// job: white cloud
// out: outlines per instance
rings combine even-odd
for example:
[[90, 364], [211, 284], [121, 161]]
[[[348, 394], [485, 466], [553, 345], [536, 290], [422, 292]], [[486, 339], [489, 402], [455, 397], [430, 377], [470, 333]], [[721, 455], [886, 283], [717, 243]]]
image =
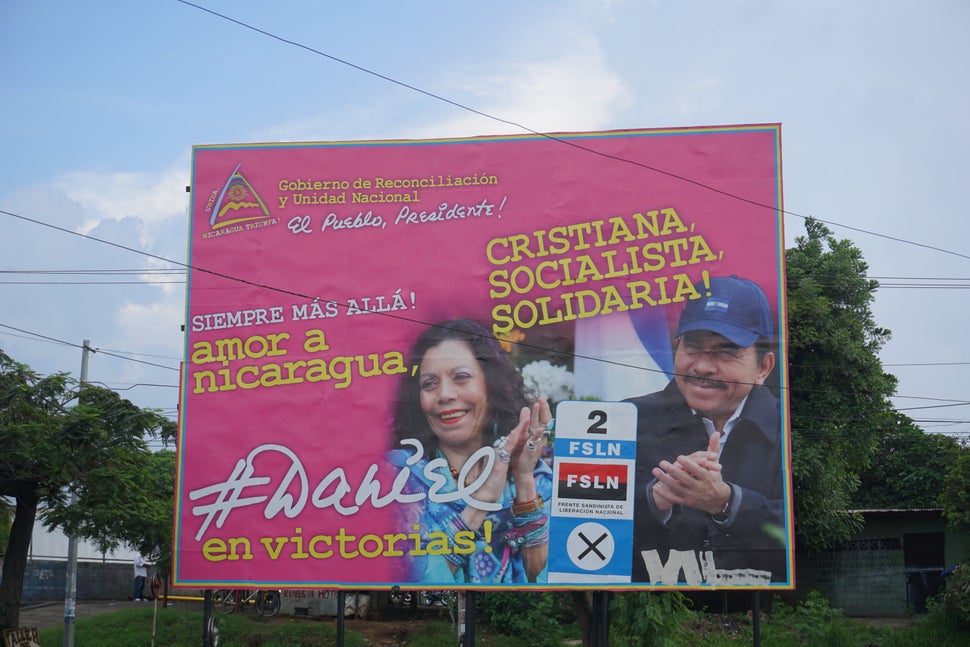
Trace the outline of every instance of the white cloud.
[[718, 78], [711, 76], [699, 76], [686, 82], [677, 92], [673, 98], [674, 103], [673, 110], [680, 114], [681, 118], [688, 121], [699, 115], [714, 113], [722, 108], [722, 100], [723, 84]]
[[[527, 63], [513, 63], [501, 72], [481, 73], [467, 69], [456, 83], [455, 93], [468, 97], [465, 104], [484, 113], [540, 132], [592, 130], [608, 127], [614, 114], [630, 103], [629, 93], [621, 79], [607, 67], [605, 59], [597, 44], [589, 42], [563, 58]], [[522, 132], [512, 125], [461, 110], [454, 118], [434, 122], [415, 136], [423, 137], [462, 136]]]
[[616, 72], [610, 69], [599, 43], [594, 39], [573, 34], [568, 37], [573, 45], [565, 55], [558, 49], [552, 54], [534, 54], [536, 59], [529, 61], [519, 57], [505, 63], [490, 61], [487, 67], [460, 66], [443, 73], [444, 80], [435, 87], [419, 85], [420, 89], [466, 107], [470, 110], [409, 90], [394, 88], [382, 94], [379, 99], [351, 105], [351, 109], [319, 111], [266, 128], [256, 138], [262, 141], [324, 141], [357, 139], [434, 138], [498, 134], [516, 134], [526, 132], [503, 120], [542, 132], [596, 130], [610, 127], [617, 114], [632, 103], [629, 89]]
[[183, 321], [184, 303], [176, 294], [166, 298], [146, 303], [128, 301], [118, 308], [116, 318], [120, 337], [119, 342], [126, 348], [163, 347], [176, 356], [181, 353], [180, 335], [174, 333], [178, 332]]
[[[157, 171], [123, 173], [73, 172], [14, 191], [4, 199], [4, 208], [38, 222], [15, 220], [5, 225], [6, 238], [0, 245], [5, 264], [14, 269], [65, 270], [172, 269], [172, 264], [136, 252], [140, 249], [178, 262], [184, 259], [187, 197], [185, 191], [189, 162]], [[24, 276], [34, 285], [8, 285], [4, 291], [8, 308], [2, 322], [50, 338], [78, 344], [82, 338], [90, 339], [93, 346], [177, 357], [182, 354], [180, 327], [185, 309], [183, 275], [137, 275], [69, 274], [61, 276]], [[5, 350], [42, 373], [76, 369], [78, 351], [68, 346], [38, 345], [37, 341], [4, 336], [0, 341]], [[174, 384], [178, 376], [171, 371], [96, 353], [90, 379], [111, 384], [138, 382]], [[169, 398], [166, 390], [143, 389], [126, 394], [143, 406], [156, 406], [156, 398]], [[176, 281], [157, 285], [123, 285], [123, 281]], [[129, 248], [125, 249], [81, 237], [87, 235]], [[162, 365], [177, 367], [177, 360], [151, 360]], [[47, 223], [67, 231], [58, 231], [36, 223]]]
[[[79, 227], [80, 233], [89, 233], [103, 220], [120, 220], [126, 217], [136, 217], [147, 225], [166, 220], [176, 214], [184, 211], [187, 203], [185, 189], [188, 182], [189, 165], [187, 161], [183, 164], [158, 171], [101, 173], [89, 171], [72, 172], [56, 178], [51, 184], [51, 188], [67, 197], [84, 208], [85, 220]], [[144, 227], [141, 245], [147, 246], [151, 244], [150, 227]]]

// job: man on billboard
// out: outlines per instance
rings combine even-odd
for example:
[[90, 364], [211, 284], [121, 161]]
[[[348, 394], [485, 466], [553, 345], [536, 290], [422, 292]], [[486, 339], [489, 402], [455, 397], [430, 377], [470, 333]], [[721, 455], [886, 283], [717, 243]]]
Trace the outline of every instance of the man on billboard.
[[661, 584], [750, 584], [785, 579], [782, 449], [779, 401], [764, 384], [776, 362], [771, 347], [774, 329], [770, 306], [761, 287], [749, 280], [732, 276], [712, 278], [708, 285], [695, 285], [701, 298], [688, 301], [678, 323], [674, 348], [674, 377], [664, 390], [630, 400], [638, 407], [634, 531], [633, 580]]

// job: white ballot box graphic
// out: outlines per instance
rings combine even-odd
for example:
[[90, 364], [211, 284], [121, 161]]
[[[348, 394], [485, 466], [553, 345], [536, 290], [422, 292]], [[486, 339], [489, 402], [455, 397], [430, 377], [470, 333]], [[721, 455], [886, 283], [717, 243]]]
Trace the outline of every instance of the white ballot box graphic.
[[631, 576], [637, 414], [636, 407], [628, 402], [564, 401], [556, 407], [549, 564], [549, 582], [630, 582]]

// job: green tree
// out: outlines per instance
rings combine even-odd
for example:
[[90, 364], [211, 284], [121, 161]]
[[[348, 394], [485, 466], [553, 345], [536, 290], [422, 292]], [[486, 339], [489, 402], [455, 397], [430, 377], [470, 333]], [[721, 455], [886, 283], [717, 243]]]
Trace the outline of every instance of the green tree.
[[67, 533], [92, 542], [103, 552], [109, 552], [125, 545], [140, 552], [156, 565], [163, 578], [167, 579], [171, 561], [175, 471], [175, 453], [169, 449], [153, 453], [146, 451], [119, 456], [118, 460], [125, 461], [126, 467], [120, 471], [116, 467], [96, 466], [83, 486], [83, 494], [73, 506], [57, 505], [46, 509], [41, 516], [45, 526], [61, 528]]
[[[947, 467], [946, 478], [941, 498], [944, 516], [953, 529], [970, 529], [970, 446], [965, 444], [960, 446], [955, 458]], [[970, 608], [970, 586], [966, 589], [967, 607]], [[970, 622], [970, 616], [966, 619]]]
[[[149, 496], [147, 500], [148, 504], [143, 512], [143, 518], [138, 528], [134, 528], [133, 536], [137, 536], [139, 530], [142, 534], [142, 546], [143, 554], [150, 555], [160, 574], [164, 580], [168, 580], [171, 572], [172, 542], [172, 534], [175, 498], [175, 485], [176, 455], [174, 451], [166, 450], [151, 454], [147, 472], [141, 482], [148, 488]], [[172, 434], [176, 431], [174, 424], [172, 425]]]
[[866, 278], [867, 266], [860, 251], [849, 240], [837, 240], [822, 223], [808, 218], [805, 236], [796, 238], [796, 245], [786, 251], [788, 296], [790, 387], [795, 526], [799, 546], [818, 550], [846, 540], [861, 524], [861, 519], [847, 512], [860, 482], [860, 474], [869, 467], [882, 430], [892, 426], [895, 418], [889, 398], [897, 385], [894, 377], [884, 372], [877, 354], [891, 333], [876, 325], [870, 308], [878, 282]]
[[[79, 386], [64, 373], [43, 377], [0, 351], [0, 494], [15, 500], [15, 510], [4, 561], [0, 589], [0, 628], [17, 626], [30, 540], [39, 508], [43, 507], [48, 525], [59, 525], [59, 519], [67, 519], [86, 536], [95, 536], [106, 547], [119, 540], [128, 542], [131, 535], [120, 534], [131, 521], [122, 518], [130, 511], [138, 515], [139, 509], [125, 509], [135, 492], [144, 497], [144, 491], [133, 478], [143, 466], [147, 450], [146, 436], [168, 436], [174, 432], [174, 424], [154, 412], [141, 409], [111, 391], [88, 385]], [[119, 496], [112, 509], [90, 505], [92, 492], [114, 491]], [[77, 497], [77, 509], [69, 510], [72, 494]]]
[[167, 440], [174, 436], [176, 424], [152, 411], [139, 408], [109, 390], [86, 387], [82, 392], [82, 402], [100, 412], [104, 431], [113, 437], [135, 433], [140, 442], [133, 446], [115, 445], [103, 448], [103, 461], [89, 466], [84, 481], [76, 485], [77, 501], [72, 505], [66, 505], [66, 494], [50, 500], [41, 517], [46, 526], [61, 528], [67, 533], [92, 542], [103, 552], [109, 552], [124, 545], [157, 559], [162, 552], [170, 553], [174, 490], [175, 453], [169, 450], [153, 453], [147, 450], [141, 430]]
[[940, 495], [944, 490], [947, 478], [947, 471], [961, 449], [955, 439], [943, 435], [925, 433], [906, 416], [897, 413], [893, 425], [877, 438], [876, 457], [869, 469], [861, 474], [861, 485], [854, 497], [854, 508], [924, 508], [940, 505]]

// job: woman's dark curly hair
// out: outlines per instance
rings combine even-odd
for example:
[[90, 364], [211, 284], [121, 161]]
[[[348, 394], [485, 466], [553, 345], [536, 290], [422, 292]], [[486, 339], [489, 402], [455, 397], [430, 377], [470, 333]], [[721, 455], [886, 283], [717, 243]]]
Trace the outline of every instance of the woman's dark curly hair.
[[[485, 429], [494, 428], [499, 435], [506, 434], [517, 425], [521, 409], [529, 404], [526, 387], [521, 376], [495, 337], [485, 328], [472, 320], [462, 319], [445, 321], [430, 327], [422, 333], [410, 349], [406, 367], [419, 367], [427, 351], [446, 341], [455, 340], [467, 343], [482, 369], [485, 378], [488, 408], [488, 416]], [[427, 457], [433, 456], [438, 448], [438, 443], [420, 406], [420, 375], [418, 370], [407, 374], [399, 385], [394, 411], [393, 430], [395, 447], [403, 438], [416, 438], [423, 444]]]

